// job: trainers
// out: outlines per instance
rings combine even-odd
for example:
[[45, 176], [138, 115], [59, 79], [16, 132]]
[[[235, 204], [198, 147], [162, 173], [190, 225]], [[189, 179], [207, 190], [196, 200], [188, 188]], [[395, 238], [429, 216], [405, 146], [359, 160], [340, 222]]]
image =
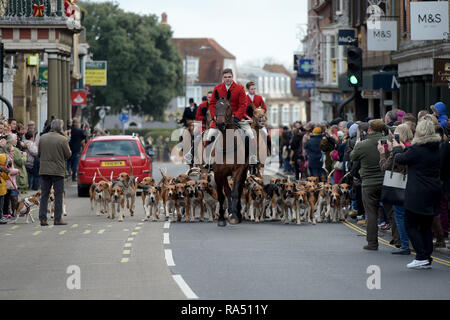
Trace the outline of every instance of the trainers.
[[427, 269], [431, 268], [431, 262], [428, 260], [414, 260], [406, 266], [408, 267], [406, 268], [411, 269]]
[[8, 214], [9, 215], [4, 216], [4, 219], [12, 219], [12, 215]]
[[378, 222], [378, 227], [381, 228], [385, 226], [386, 224], [384, 221], [379, 223]]
[[2, 217], [0, 220], [0, 224], [7, 224], [8, 221], [6, 221], [8, 220], [4, 218], [6, 217]]
[[384, 225], [379, 228], [384, 231], [385, 231], [390, 229], [391, 227], [391, 225], [387, 223], [388, 224], [385, 223]]
[[55, 219], [54, 224], [55, 225], [67, 225], [67, 222], [63, 221], [64, 220], [60, 220], [56, 221]]

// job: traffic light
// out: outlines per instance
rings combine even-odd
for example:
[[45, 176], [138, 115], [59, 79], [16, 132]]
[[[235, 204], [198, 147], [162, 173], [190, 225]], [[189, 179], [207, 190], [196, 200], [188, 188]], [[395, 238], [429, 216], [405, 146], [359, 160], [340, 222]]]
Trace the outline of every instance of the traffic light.
[[363, 77], [362, 49], [356, 47], [351, 47], [347, 49], [347, 77], [349, 86], [357, 88], [362, 87]]
[[2, 43], [0, 43], [0, 83], [3, 83], [3, 75], [4, 61], [5, 55], [4, 48], [4, 44]]

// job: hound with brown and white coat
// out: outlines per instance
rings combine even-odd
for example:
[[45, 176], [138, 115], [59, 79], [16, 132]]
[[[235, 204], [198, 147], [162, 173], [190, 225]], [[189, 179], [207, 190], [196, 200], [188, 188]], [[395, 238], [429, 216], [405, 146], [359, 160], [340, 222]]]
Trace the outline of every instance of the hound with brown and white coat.
[[143, 193], [147, 194], [145, 195], [144, 205], [145, 217], [143, 221], [148, 221], [152, 218], [152, 221], [156, 221], [160, 219], [160, 206], [161, 196], [160, 191], [157, 187], [151, 186], [147, 186], [149, 187], [144, 188]]
[[195, 221], [195, 210], [198, 206], [200, 209], [200, 216], [199, 221], [202, 222], [204, 221], [204, 206], [203, 197], [204, 199], [203, 193], [199, 188], [199, 184], [195, 181], [191, 180], [186, 183], [186, 189], [187, 199], [189, 203], [187, 215], [190, 216], [190, 221], [193, 222]]
[[19, 202], [17, 207], [15, 211], [15, 214], [16, 218], [13, 223], [15, 223], [18, 221], [19, 217], [24, 216], [26, 217], [26, 222], [28, 225], [28, 219], [30, 218], [33, 224], [34, 222], [34, 218], [31, 212], [31, 207], [35, 206], [39, 207], [40, 204], [39, 199], [40, 195], [41, 197], [41, 193], [39, 190], [37, 193], [29, 197], [23, 199]]
[[123, 185], [123, 190], [124, 196], [126, 200], [126, 206], [129, 211], [131, 216], [134, 216], [135, 205], [137, 189], [138, 185], [137, 180], [139, 178], [134, 178], [129, 174], [125, 172], [123, 172], [119, 174], [118, 181], [121, 181]]
[[295, 199], [294, 195], [296, 191], [296, 189], [294, 183], [290, 182], [285, 182], [287, 183], [282, 184], [281, 190], [282, 210], [285, 224], [289, 224], [289, 213], [291, 213], [291, 217], [293, 217], [296, 212], [295, 213], [294, 207]]
[[[107, 181], [103, 180], [99, 181], [100, 182], [95, 182], [96, 178], [96, 172], [92, 181], [89, 191], [91, 207], [91, 212], [96, 211], [97, 217], [104, 213], [109, 214], [109, 210], [108, 210], [110, 199], [110, 190], [112, 186], [112, 181], [111, 183]], [[112, 180], [112, 174], [111, 177]]]
[[113, 219], [115, 219], [116, 210], [118, 212], [119, 216], [118, 222], [122, 222], [124, 218], [125, 214], [125, 195], [124, 188], [125, 190], [123, 183], [120, 181], [116, 181], [113, 185], [110, 190], [111, 198], [111, 213], [108, 217], [108, 218]]
[[318, 217], [319, 215], [317, 222], [322, 223], [326, 218], [329, 222], [330, 220], [330, 205], [331, 185], [327, 183], [326, 182], [321, 188], [318, 195], [317, 207]]
[[264, 202], [265, 198], [265, 195], [263, 187], [259, 184], [253, 184], [251, 190], [249, 193], [250, 207], [251, 212], [252, 210], [252, 216], [256, 217], [255, 218], [255, 223], [264, 222], [265, 214], [265, 206]]
[[295, 194], [295, 199], [296, 219], [297, 225], [301, 225], [301, 222], [306, 220], [310, 209], [310, 205], [308, 199], [306, 191], [297, 191]]
[[[50, 213], [51, 213], [51, 219], [54, 219], [55, 203], [55, 192], [53, 187], [51, 187], [49, 195], [48, 206], [47, 212]], [[63, 210], [63, 216], [67, 216], [66, 206], [65, 195], [65, 191], [62, 192]]]
[[209, 216], [209, 222], [213, 222], [213, 221], [218, 219], [218, 214], [219, 206], [217, 190], [213, 188], [210, 176], [206, 176], [208, 178], [199, 180], [199, 189], [203, 194], [203, 201], [204, 207], [206, 211]]

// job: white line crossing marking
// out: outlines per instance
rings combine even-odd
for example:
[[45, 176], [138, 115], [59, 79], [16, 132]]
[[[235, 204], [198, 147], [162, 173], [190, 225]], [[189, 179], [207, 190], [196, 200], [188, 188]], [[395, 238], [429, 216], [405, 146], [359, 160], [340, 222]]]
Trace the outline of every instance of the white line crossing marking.
[[33, 236], [35, 236], [41, 233], [43, 231], [37, 231], [33, 233]]
[[122, 258], [121, 263], [127, 263], [129, 260], [129, 258]]
[[10, 230], [14, 230], [20, 227], [16, 225], [12, 227], [11, 226]]
[[137, 235], [139, 233], [137, 232], [132, 232], [131, 235]]
[[64, 230], [60, 232], [59, 231], [59, 235], [62, 235], [66, 233], [67, 231], [68, 230]]
[[103, 234], [105, 230], [106, 229], [102, 229], [98, 231], [98, 234]]
[[52, 225], [48, 226], [49, 229], [53, 229], [54, 227], [54, 225]]
[[85, 230], [83, 234], [87, 234], [91, 233], [91, 230]]
[[134, 240], [134, 238], [133, 237], [129, 237], [127, 240], [127, 242], [130, 242]]
[[140, 227], [135, 227], [135, 230], [140, 230], [142, 228]]
[[126, 243], [124, 247], [128, 248], [132, 246], [132, 244], [130, 243]]
[[163, 240], [163, 244], [170, 244], [169, 233], [164, 233], [163, 236], [164, 237]]
[[172, 254], [172, 250], [170, 249], [165, 249], [165, 259], [168, 266], [171, 267], [175, 266], [175, 262], [174, 262]]
[[184, 280], [181, 275], [173, 275], [173, 278], [180, 288], [185, 295], [188, 299], [198, 299], [198, 297], [187, 284]]
[[75, 228], [78, 227], [78, 224], [74, 224], [74, 226], [73, 224], [71, 228]]
[[131, 254], [131, 250], [123, 250], [123, 254]]

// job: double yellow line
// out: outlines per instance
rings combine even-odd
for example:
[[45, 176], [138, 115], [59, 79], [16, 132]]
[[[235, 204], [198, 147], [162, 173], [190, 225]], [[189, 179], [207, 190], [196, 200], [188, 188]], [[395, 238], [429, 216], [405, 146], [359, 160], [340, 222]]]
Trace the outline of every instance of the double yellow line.
[[[361, 234], [365, 235], [367, 234], [366, 230], [354, 224], [347, 221], [344, 221], [343, 224], [348, 227]], [[434, 261], [443, 265], [450, 267], [450, 261], [439, 258], [432, 256], [433, 260]], [[388, 241], [379, 237], [378, 236], [378, 241], [384, 244], [393, 248], [395, 248], [395, 246], [391, 245]], [[415, 255], [415, 253], [412, 249], [412, 253], [414, 253]]]

